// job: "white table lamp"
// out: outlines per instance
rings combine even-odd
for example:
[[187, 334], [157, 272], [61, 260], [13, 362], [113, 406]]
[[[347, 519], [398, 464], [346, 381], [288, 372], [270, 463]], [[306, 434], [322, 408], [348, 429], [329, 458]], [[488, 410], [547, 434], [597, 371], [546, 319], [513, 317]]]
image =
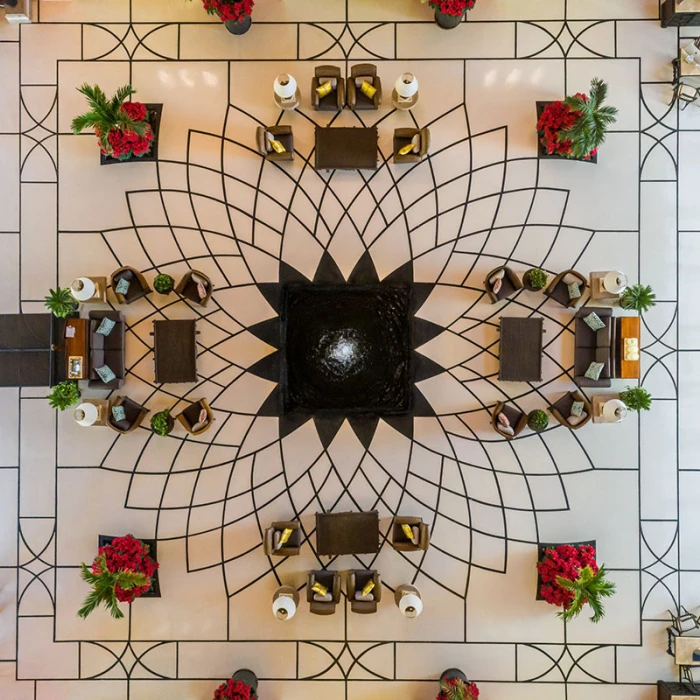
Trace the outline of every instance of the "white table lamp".
[[80, 425], [84, 427], [89, 427], [95, 424], [99, 417], [98, 407], [90, 403], [82, 403], [74, 410], [73, 414], [74, 420]]
[[294, 77], [288, 74], [279, 74], [275, 80], [273, 88], [275, 93], [282, 101], [291, 100], [295, 99], [297, 88], [297, 83]]
[[285, 621], [290, 620], [296, 613], [299, 601], [299, 594], [292, 586], [282, 586], [276, 590], [273, 596], [272, 607], [273, 614], [278, 620]]
[[603, 416], [606, 422], [613, 423], [621, 422], [626, 417], [628, 410], [626, 404], [622, 401], [618, 399], [610, 399], [604, 405], [602, 411]]
[[410, 619], [414, 618], [420, 615], [423, 609], [423, 605], [421, 595], [417, 588], [407, 584], [397, 586], [395, 593], [395, 602], [401, 613], [406, 617]]
[[626, 288], [628, 284], [627, 276], [623, 272], [617, 271], [610, 271], [604, 276], [603, 283], [605, 290], [611, 294], [621, 294]]
[[411, 73], [404, 73], [396, 80], [395, 89], [400, 98], [409, 99], [415, 96], [418, 91], [418, 82], [415, 76]]
[[70, 289], [72, 296], [78, 301], [85, 301], [93, 297], [96, 291], [95, 283], [90, 279], [86, 277], [78, 277], [72, 283]]

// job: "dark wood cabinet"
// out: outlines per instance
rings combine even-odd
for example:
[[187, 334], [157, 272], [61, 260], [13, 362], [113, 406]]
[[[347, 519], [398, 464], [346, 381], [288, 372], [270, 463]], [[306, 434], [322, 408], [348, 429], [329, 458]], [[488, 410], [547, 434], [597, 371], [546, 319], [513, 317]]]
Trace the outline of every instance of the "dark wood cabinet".
[[691, 699], [698, 700], [700, 695], [691, 692], [688, 685], [676, 682], [657, 681], [657, 700], [680, 700]]
[[679, 2], [679, 0], [665, 0], [662, 6], [661, 13], [661, 23], [662, 27], [700, 26], [700, 2], [697, 0], [684, 0], [684, 2]]

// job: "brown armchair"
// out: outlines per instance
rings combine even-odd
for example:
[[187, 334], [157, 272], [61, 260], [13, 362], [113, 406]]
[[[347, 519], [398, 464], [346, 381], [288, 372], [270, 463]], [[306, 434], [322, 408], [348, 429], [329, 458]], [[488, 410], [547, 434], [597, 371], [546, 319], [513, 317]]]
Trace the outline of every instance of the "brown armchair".
[[[347, 583], [347, 595], [350, 602], [352, 612], [362, 614], [369, 614], [377, 612], [377, 606], [381, 599], [382, 586], [380, 577], [377, 571], [373, 570], [352, 570], [348, 572]], [[374, 581], [375, 586], [367, 599], [358, 599], [358, 593], [361, 597], [361, 592], [370, 580]]]
[[[309, 572], [307, 583], [307, 600], [310, 605], [310, 612], [314, 614], [323, 615], [329, 615], [335, 613], [336, 607], [340, 600], [341, 586], [340, 573], [336, 571], [321, 570]], [[316, 600], [312, 587], [317, 581], [327, 588], [330, 595], [330, 600]]]
[[[575, 308], [582, 299], [587, 286], [587, 280], [583, 275], [574, 270], [566, 270], [555, 277], [543, 293], [548, 296], [563, 306], [570, 308]], [[578, 282], [581, 293], [580, 297], [571, 299], [569, 296], [568, 285], [571, 282]]]
[[[213, 413], [208, 403], [205, 399], [201, 399], [192, 403], [186, 408], [178, 414], [175, 417], [189, 434], [196, 436], [204, 433], [212, 426], [214, 419]], [[200, 415], [203, 409], [207, 415], [205, 421], [200, 421]]]
[[[361, 110], [378, 109], [382, 99], [382, 91], [381, 80], [377, 73], [377, 69], [375, 65], [371, 64], [358, 64], [351, 67], [351, 74], [347, 84], [347, 102], [349, 107], [354, 110]], [[370, 100], [361, 90], [360, 87], [365, 80], [377, 89], [374, 95]]]
[[[411, 552], [423, 550], [427, 550], [429, 546], [429, 529], [427, 523], [424, 523], [420, 517], [400, 516], [394, 518], [392, 529], [392, 545], [394, 549], [398, 551]], [[405, 536], [402, 526], [407, 524], [412, 530], [417, 543]]]
[[[150, 410], [127, 397], [117, 397], [110, 405], [107, 420], [107, 424], [110, 428], [119, 433], [124, 434], [131, 432], [138, 428]], [[120, 421], [115, 421], [111, 409], [115, 406], [122, 406], [125, 411], [125, 419]]]
[[[395, 163], [413, 163], [420, 162], [428, 152], [430, 145], [430, 132], [428, 128], [419, 129], [413, 128], [399, 128], [394, 130], [393, 145], [393, 159]], [[417, 143], [412, 151], [402, 156], [399, 151], [410, 143], [416, 138]]]
[[[194, 303], [205, 307], [208, 303], [212, 294], [213, 286], [208, 276], [203, 273], [196, 270], [189, 270], [178, 284], [175, 291], [186, 299]], [[207, 294], [202, 299], [198, 292], [198, 287], [200, 280], [204, 285]]]
[[[588, 400], [578, 391], [570, 391], [565, 394], [555, 403], [550, 408], [550, 412], [557, 420], [562, 425], [570, 429], [575, 430], [579, 429], [585, 425], [591, 420], [593, 411], [592, 406]], [[579, 418], [571, 415], [571, 408], [574, 402], [584, 402], [584, 412], [580, 418], [571, 422], [570, 419], [575, 419]]]
[[[259, 126], [256, 130], [256, 142], [258, 150], [268, 161], [290, 161], [294, 159], [294, 142], [293, 138], [292, 127], [287, 125], [265, 127]], [[272, 135], [274, 139], [280, 142], [286, 150], [281, 153], [276, 152], [272, 147], [268, 134]]]
[[[507, 439], [512, 439], [516, 437], [520, 434], [527, 424], [527, 414], [516, 407], [508, 405], [502, 402], [498, 402], [495, 406], [492, 415], [492, 426], [497, 433]], [[501, 413], [506, 417], [513, 431], [513, 435], [503, 430], [504, 427], [499, 420], [498, 417]]]
[[[299, 555], [301, 550], [301, 545], [302, 539], [300, 525], [298, 521], [278, 521], [274, 523], [264, 531], [263, 546], [265, 556], [278, 556], [282, 557]], [[293, 531], [288, 541], [280, 547], [276, 547], [275, 536], [276, 534], [280, 535], [286, 529], [290, 529]]]
[[[132, 267], [126, 266], [115, 270], [110, 277], [110, 283], [119, 304], [130, 304], [137, 300], [146, 296], [152, 291], [145, 278], [142, 273]], [[121, 279], [126, 279], [129, 283], [129, 287], [125, 295], [116, 292], [116, 286]]]
[[[489, 272], [485, 279], [484, 284], [488, 298], [495, 304], [507, 298], [523, 287], [523, 285], [518, 276], [512, 269], [506, 266], [499, 266]], [[495, 282], [497, 278], [501, 279], [501, 287], [497, 293], [493, 291]]]
[[[345, 80], [341, 75], [340, 67], [328, 65], [324, 65], [315, 67], [314, 75], [311, 86], [311, 99], [312, 105], [315, 110], [326, 111], [341, 111], [345, 106]], [[335, 88], [328, 94], [320, 97], [316, 89], [329, 80], [335, 83]]]

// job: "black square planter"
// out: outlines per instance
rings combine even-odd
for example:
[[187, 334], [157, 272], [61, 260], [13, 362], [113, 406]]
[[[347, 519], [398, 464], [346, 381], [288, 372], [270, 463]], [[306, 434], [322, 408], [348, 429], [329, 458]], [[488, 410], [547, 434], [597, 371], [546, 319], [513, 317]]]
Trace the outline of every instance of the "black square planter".
[[[151, 587], [139, 597], [141, 598], [161, 597], [161, 592], [159, 582], [159, 569], [156, 569], [151, 581]], [[145, 544], [149, 547], [149, 555], [153, 560], [157, 562], [157, 541], [153, 539], [139, 538], [134, 537]], [[118, 536], [98, 535], [98, 548], [108, 545]]]
[[[546, 549], [554, 549], [563, 544], [567, 544], [576, 547], [584, 545], [589, 545], [597, 550], [596, 541], [592, 540], [593, 541], [571, 542], [549, 543], [538, 543], [538, 563], [542, 561], [545, 555]], [[541, 578], [538, 571], [537, 581], [536, 600], [544, 600], [540, 593], [540, 591], [542, 584]]]
[[[589, 159], [581, 158], [569, 158], [556, 154], [549, 154], [545, 146], [540, 141], [540, 133], [537, 131], [538, 143], [538, 148], [537, 155], [538, 159], [552, 159], [573, 161], [591, 163], [597, 163], [597, 153]], [[545, 101], [536, 101], [536, 114], [537, 118], [536, 123], [538, 123], [541, 115], [547, 105], [552, 103]]]
[[410, 407], [410, 307], [411, 291], [408, 286], [290, 285], [284, 289], [281, 327], [282, 359], [281, 381], [285, 412], [334, 415], [363, 414], [398, 414], [407, 412]]
[[163, 103], [154, 104], [148, 103], [146, 107], [148, 111], [148, 119], [154, 136], [151, 149], [149, 153], [139, 157], [133, 155], [126, 159], [122, 160], [100, 153], [100, 165], [141, 162], [154, 162], [158, 160], [158, 149], [159, 129], [162, 115]]

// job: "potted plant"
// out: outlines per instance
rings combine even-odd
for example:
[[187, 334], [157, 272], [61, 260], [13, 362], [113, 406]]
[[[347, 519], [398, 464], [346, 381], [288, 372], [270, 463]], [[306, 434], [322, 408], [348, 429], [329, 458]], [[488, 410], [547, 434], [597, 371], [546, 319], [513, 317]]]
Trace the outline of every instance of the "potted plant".
[[442, 28], [449, 29], [459, 26], [466, 11], [471, 9], [476, 5], [476, 0], [427, 0], [429, 6], [434, 9], [435, 22]]
[[93, 590], [86, 598], [78, 615], [84, 619], [100, 605], [104, 604], [114, 618], [120, 619], [124, 616], [119, 606], [119, 602], [131, 603], [137, 598], [147, 594], [158, 595], [156, 573], [159, 566], [155, 557], [155, 547], [128, 534], [122, 537], [101, 537], [97, 555], [89, 569], [85, 563], [81, 563], [81, 578], [92, 586]]
[[549, 418], [546, 412], [541, 409], [537, 409], [530, 412], [528, 416], [527, 424], [530, 429], [536, 432], [542, 432], [549, 426]]
[[220, 685], [214, 693], [213, 700], [256, 700], [257, 696], [258, 679], [255, 673], [247, 669], [242, 669], [235, 672], [231, 678]]
[[157, 136], [162, 108], [162, 104], [147, 104], [126, 100], [136, 92], [130, 84], [120, 87], [110, 99], [99, 86], [84, 84], [78, 89], [87, 99], [90, 111], [74, 119], [71, 125], [72, 132], [77, 135], [87, 128], [93, 128], [100, 146], [102, 165], [127, 161], [153, 161], [157, 159]]
[[590, 95], [580, 93], [567, 97], [562, 101], [548, 102], [537, 102], [537, 129], [539, 137], [538, 158], [554, 157], [597, 162], [597, 148], [604, 142], [608, 127], [616, 121], [617, 109], [611, 106], [602, 106], [607, 96], [608, 85], [598, 77], [591, 81]]
[[245, 33], [250, 29], [252, 22], [252, 12], [254, 5], [254, 0], [203, 0], [204, 9], [210, 14], [216, 14], [221, 20], [229, 32], [235, 35], [241, 35]]
[[154, 287], [157, 292], [161, 294], [166, 295], [172, 291], [174, 287], [174, 279], [170, 275], [164, 274], [158, 274], [154, 279]]
[[548, 280], [548, 274], [539, 268], [532, 268], [526, 272], [523, 278], [523, 283], [526, 289], [530, 291], [538, 291], [544, 289]]
[[650, 410], [652, 402], [652, 398], [647, 390], [640, 386], [629, 386], [620, 394], [620, 398], [629, 410], [637, 412]]
[[174, 429], [174, 419], [170, 414], [172, 409], [166, 409], [155, 414], [150, 420], [151, 428], [155, 434], [165, 437]]
[[51, 407], [62, 411], [74, 405], [79, 401], [81, 394], [77, 381], [69, 380], [58, 383], [53, 386], [50, 393], [47, 398]]
[[54, 316], [60, 318], [66, 318], [76, 311], [78, 304], [72, 295], [69, 288], [59, 288], [54, 290], [50, 289], [49, 293], [45, 298], [45, 305]]
[[593, 612], [591, 621], [597, 624], [604, 616], [605, 612], [602, 599], [614, 595], [616, 588], [614, 583], [606, 579], [607, 571], [604, 565], [597, 566], [595, 543], [584, 543], [579, 545], [562, 544], [549, 546], [541, 545], [541, 551], [537, 567], [539, 578], [538, 597], [548, 603], [563, 608], [557, 615], [565, 621], [570, 621], [579, 615], [587, 603]]
[[647, 311], [652, 307], [656, 305], [656, 296], [651, 287], [647, 285], [637, 284], [625, 288], [620, 298], [620, 304], [623, 309], [634, 310], [639, 313], [643, 313]]
[[476, 700], [479, 696], [479, 690], [476, 684], [467, 680], [466, 676], [460, 669], [452, 668], [445, 671], [441, 674], [440, 683], [440, 689], [438, 694], [436, 700]]

